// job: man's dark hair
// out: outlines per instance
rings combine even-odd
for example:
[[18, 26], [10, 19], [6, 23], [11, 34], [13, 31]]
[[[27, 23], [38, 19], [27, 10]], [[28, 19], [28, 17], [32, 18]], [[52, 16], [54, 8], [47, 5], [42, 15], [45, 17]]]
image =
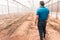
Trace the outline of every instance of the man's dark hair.
[[45, 5], [44, 1], [40, 1], [40, 5], [43, 6]]

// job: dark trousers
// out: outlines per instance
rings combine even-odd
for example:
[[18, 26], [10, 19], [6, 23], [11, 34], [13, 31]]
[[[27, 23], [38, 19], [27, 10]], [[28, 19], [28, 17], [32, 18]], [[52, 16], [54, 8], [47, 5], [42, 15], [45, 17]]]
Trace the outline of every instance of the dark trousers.
[[46, 23], [48, 22], [44, 21], [38, 21], [38, 27], [40, 38], [40, 40], [43, 40], [43, 36], [45, 39], [46, 29]]

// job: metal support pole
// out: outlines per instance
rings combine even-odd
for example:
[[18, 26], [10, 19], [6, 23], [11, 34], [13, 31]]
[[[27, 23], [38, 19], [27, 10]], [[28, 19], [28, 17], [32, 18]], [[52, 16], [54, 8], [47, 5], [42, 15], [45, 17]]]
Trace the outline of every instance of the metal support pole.
[[18, 3], [17, 6], [17, 13], [19, 13]]
[[32, 0], [32, 8], [34, 11], [34, 0]]
[[52, 16], [53, 9], [52, 11], [53, 4], [52, 6], [53, 3], [53, 0], [51, 0], [51, 16]]
[[3, 15], [3, 6], [1, 4], [2, 13]]
[[50, 0], [46, 2], [46, 4], [50, 2], [52, 0]]
[[57, 10], [56, 15], [56, 19], [58, 19], [58, 13], [59, 1], [57, 1]]
[[[3, 5], [0, 5], [1, 7], [1, 12], [3, 15]], [[3, 1], [2, 2], [3, 4]]]
[[9, 1], [7, 0], [7, 5], [8, 13], [9, 17], [11, 17], [9, 13]]
[[[17, 3], [17, 13], [15, 13], [19, 15], [19, 7]], [[17, 15], [16, 16], [17, 18]]]

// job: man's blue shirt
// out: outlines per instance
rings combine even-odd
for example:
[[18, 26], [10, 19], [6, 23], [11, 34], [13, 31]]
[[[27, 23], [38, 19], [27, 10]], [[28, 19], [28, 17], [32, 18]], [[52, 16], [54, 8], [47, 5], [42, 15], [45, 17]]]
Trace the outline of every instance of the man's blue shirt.
[[42, 20], [40, 21], [44, 20], [47, 20], [48, 19], [49, 9], [43, 6], [38, 9], [36, 14], [38, 15], [38, 20]]

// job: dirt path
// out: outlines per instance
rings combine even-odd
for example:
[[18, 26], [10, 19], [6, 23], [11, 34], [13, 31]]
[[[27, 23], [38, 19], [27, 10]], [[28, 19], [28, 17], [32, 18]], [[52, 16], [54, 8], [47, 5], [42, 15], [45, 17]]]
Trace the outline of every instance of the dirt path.
[[25, 15], [19, 19], [20, 20], [16, 21], [13, 23], [7, 26], [7, 27], [0, 31], [0, 39], [3, 40], [8, 40], [10, 37], [19, 26], [25, 21], [26, 21], [29, 16], [30, 15]]
[[48, 38], [46, 39], [51, 40], [60, 40], [60, 33], [55, 30], [49, 25], [47, 25], [47, 34]]
[[[26, 15], [24, 16], [17, 21], [12, 24], [1, 31], [0, 32], [0, 40], [41, 40], [39, 38], [39, 34], [37, 26], [33, 26], [33, 17], [32, 16], [34, 15]], [[49, 40], [60, 40], [60, 33], [52, 28], [54, 27], [49, 24], [47, 24], [47, 32], [46, 39]]]

